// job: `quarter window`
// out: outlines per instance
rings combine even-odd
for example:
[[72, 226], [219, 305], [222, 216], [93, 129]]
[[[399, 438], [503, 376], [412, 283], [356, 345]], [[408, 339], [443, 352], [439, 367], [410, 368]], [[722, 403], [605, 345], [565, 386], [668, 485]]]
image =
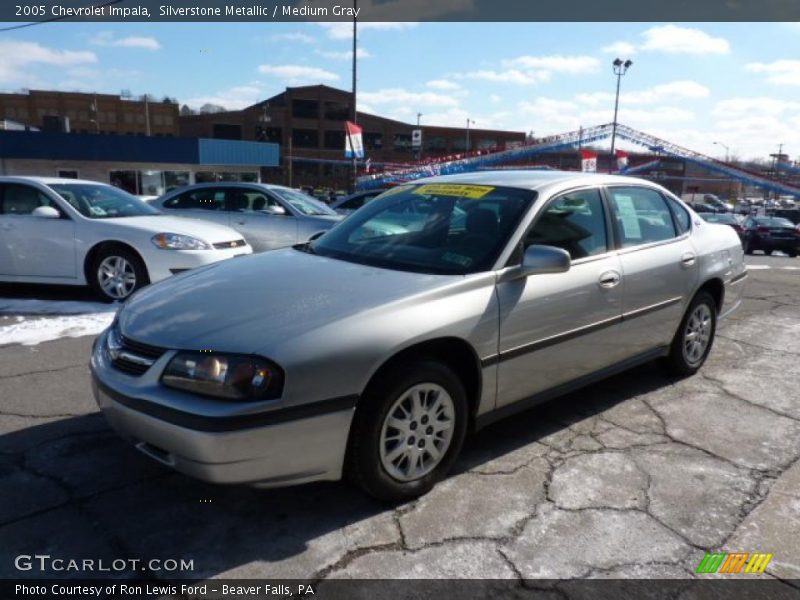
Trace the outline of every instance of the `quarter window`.
[[525, 247], [535, 244], [555, 246], [567, 250], [573, 260], [608, 252], [608, 242], [606, 224], [602, 201], [599, 191], [595, 189], [589, 189], [569, 193], [559, 197], [549, 203], [525, 238]]
[[671, 206], [674, 214], [677, 225], [681, 233], [689, 232], [691, 218], [687, 210], [679, 203], [672, 198], [668, 198], [669, 205]]
[[612, 208], [620, 235], [621, 245], [625, 247], [668, 240], [677, 236], [671, 213], [663, 196], [654, 190], [645, 188], [627, 187], [611, 187], [609, 191]]

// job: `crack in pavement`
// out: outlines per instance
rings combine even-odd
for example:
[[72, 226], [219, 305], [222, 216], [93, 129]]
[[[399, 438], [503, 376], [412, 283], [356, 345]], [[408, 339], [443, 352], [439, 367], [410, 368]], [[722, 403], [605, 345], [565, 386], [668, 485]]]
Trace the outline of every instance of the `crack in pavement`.
[[6, 375], [0, 375], [0, 380], [17, 378], [26, 376], [60, 372], [78, 368], [84, 368], [89, 369], [88, 363], [83, 362], [79, 364], [50, 369], [36, 370], [25, 372]]

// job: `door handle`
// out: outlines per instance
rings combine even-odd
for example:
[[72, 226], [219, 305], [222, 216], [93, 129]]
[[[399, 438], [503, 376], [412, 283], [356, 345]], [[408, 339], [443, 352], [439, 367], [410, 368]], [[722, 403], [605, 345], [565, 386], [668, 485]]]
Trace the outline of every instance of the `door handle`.
[[620, 274], [616, 271], [607, 271], [601, 274], [598, 282], [600, 287], [607, 288], [612, 288], [619, 284], [621, 280]]
[[696, 255], [692, 252], [685, 252], [681, 257], [681, 261], [682, 265], [688, 267], [694, 265], [696, 259]]

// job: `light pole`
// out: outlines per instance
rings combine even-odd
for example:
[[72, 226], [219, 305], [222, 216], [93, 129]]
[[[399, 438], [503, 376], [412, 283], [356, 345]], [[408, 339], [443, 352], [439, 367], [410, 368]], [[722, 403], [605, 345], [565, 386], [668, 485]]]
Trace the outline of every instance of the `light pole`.
[[[725, 150], [725, 163], [728, 164], [730, 159], [730, 148], [726, 144], [716, 141], [711, 144], [722, 146]], [[733, 190], [733, 182], [729, 177], [728, 200], [730, 202], [732, 202]]]
[[[416, 149], [416, 160], [419, 161], [422, 159], [422, 141], [420, 138], [420, 145]], [[421, 118], [423, 115], [423, 113], [419, 112], [417, 114], [417, 129], [421, 131], [420, 126], [421, 128]]]
[[711, 144], [722, 146], [725, 150], [725, 162], [728, 163], [729, 161], [729, 156], [730, 150], [729, 146], [717, 141], [715, 141]]
[[617, 57], [612, 64], [614, 73], [617, 77], [616, 93], [615, 97], [614, 116], [612, 126], [611, 153], [611, 160], [609, 172], [613, 171], [615, 160], [615, 143], [617, 124], [618, 109], [620, 92], [621, 78], [633, 63], [630, 59], [624, 61]]
[[470, 129], [470, 124], [474, 125], [477, 122], [467, 117], [466, 122], [466, 132], [465, 149], [466, 153], [470, 151], [470, 141], [469, 137]]

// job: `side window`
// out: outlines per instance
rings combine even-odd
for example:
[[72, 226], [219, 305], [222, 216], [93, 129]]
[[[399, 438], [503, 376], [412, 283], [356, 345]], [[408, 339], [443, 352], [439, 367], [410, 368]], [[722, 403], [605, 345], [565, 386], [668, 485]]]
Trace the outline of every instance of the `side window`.
[[679, 203], [673, 199], [668, 197], [667, 199], [675, 217], [676, 222], [681, 233], [684, 233], [690, 230], [691, 217], [687, 210]]
[[342, 204], [342, 208], [355, 210], [363, 206], [368, 197], [364, 196], [360, 196], [362, 197], [357, 197], [350, 200]]
[[5, 184], [0, 190], [0, 214], [9, 215], [31, 215], [35, 209], [41, 206], [49, 206], [58, 209], [54, 202], [50, 200], [47, 196], [31, 186], [16, 184]]
[[525, 247], [535, 244], [555, 246], [566, 250], [573, 260], [608, 252], [608, 244], [606, 223], [601, 196], [597, 189], [575, 191], [561, 196], [550, 202], [527, 234], [524, 243]]
[[610, 187], [608, 191], [611, 199], [611, 207], [614, 214], [621, 237], [622, 246], [626, 247], [667, 240], [677, 236], [671, 213], [663, 196], [654, 190], [635, 187]]
[[191, 209], [214, 210], [224, 210], [225, 200], [225, 195], [223, 191], [211, 189], [201, 189], [182, 193], [175, 196], [164, 202], [163, 206], [167, 209]]

